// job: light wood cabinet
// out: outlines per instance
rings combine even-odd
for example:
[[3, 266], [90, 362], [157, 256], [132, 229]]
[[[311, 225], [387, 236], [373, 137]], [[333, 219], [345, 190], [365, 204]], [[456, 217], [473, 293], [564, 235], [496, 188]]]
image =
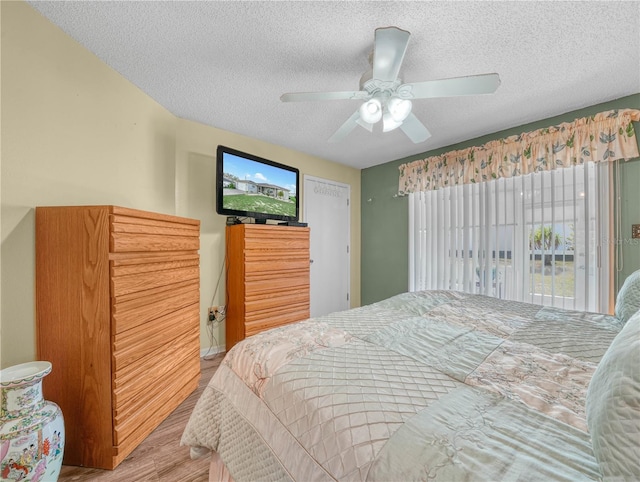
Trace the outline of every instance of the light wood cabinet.
[[230, 350], [236, 343], [247, 337], [268, 329], [309, 318], [310, 278], [309, 228], [275, 225], [239, 224], [227, 227], [227, 301], [226, 324], [226, 351]]
[[55, 402], [61, 407], [65, 420], [66, 441], [64, 464], [113, 469], [197, 387], [200, 375], [199, 350], [199, 221], [113, 206], [36, 207], [36, 317], [38, 358], [52, 362], [53, 370], [43, 383], [44, 398]]

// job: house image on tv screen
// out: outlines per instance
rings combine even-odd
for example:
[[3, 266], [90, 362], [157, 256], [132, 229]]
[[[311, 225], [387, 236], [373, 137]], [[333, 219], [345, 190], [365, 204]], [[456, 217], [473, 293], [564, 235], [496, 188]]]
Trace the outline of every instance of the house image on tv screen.
[[240, 179], [232, 175], [225, 173], [223, 177], [223, 206], [228, 209], [243, 211], [295, 216], [295, 193], [285, 187], [270, 183], [262, 183], [247, 179]]
[[225, 177], [224, 186], [227, 187], [227, 181], [229, 181], [229, 185], [233, 182], [235, 182], [237, 190], [252, 194], [261, 194], [283, 200], [288, 201], [290, 190], [286, 188], [270, 184], [263, 183], [259, 183], [249, 180], [233, 180]]

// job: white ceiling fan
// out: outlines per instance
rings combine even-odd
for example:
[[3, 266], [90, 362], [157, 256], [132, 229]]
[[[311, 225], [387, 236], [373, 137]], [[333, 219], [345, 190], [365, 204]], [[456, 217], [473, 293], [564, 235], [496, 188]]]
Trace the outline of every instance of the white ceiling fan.
[[387, 27], [375, 29], [374, 47], [371, 60], [372, 68], [360, 78], [360, 91], [288, 93], [281, 95], [282, 102], [354, 99], [365, 101], [343, 125], [329, 138], [329, 142], [337, 142], [344, 139], [358, 124], [371, 132], [375, 123], [383, 120], [383, 133], [399, 128], [415, 143], [425, 142], [431, 135], [419, 119], [411, 112], [413, 99], [485, 94], [494, 93], [500, 84], [499, 74], [493, 73], [403, 84], [398, 76], [408, 43], [410, 32], [394, 27]]

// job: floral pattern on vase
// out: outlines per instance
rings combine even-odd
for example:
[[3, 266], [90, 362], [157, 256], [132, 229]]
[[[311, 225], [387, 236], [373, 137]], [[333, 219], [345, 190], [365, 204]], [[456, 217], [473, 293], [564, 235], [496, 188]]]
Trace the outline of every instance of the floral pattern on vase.
[[44, 400], [42, 392], [42, 379], [52, 371], [51, 363], [43, 361], [36, 361], [13, 366], [0, 371], [0, 386], [1, 390], [0, 407], [0, 479], [4, 481], [48, 482], [57, 480], [61, 468], [64, 448], [64, 422], [61, 410], [55, 403]]

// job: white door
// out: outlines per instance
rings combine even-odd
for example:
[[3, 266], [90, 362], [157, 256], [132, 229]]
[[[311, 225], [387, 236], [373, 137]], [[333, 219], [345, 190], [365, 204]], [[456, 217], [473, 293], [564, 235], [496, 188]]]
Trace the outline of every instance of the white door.
[[310, 315], [314, 317], [349, 308], [350, 267], [350, 185], [304, 175], [304, 220], [310, 228], [310, 255], [311, 259], [310, 276]]

